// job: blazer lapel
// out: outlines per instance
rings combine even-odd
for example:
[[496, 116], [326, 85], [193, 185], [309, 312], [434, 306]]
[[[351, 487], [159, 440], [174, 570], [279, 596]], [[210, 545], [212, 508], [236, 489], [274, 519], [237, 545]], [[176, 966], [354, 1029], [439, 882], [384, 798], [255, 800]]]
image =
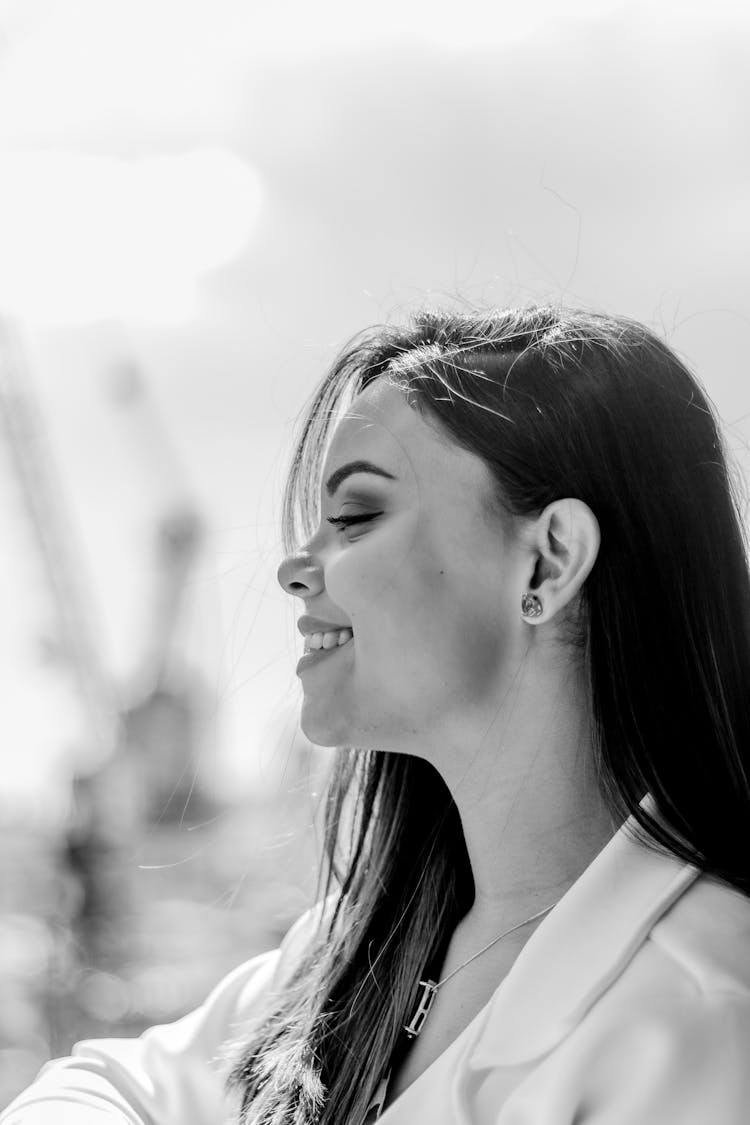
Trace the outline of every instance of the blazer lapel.
[[600, 995], [621, 974], [655, 924], [699, 875], [699, 869], [649, 847], [632, 836], [636, 822], [632, 817], [627, 820], [532, 935], [489, 1004], [487, 1014], [466, 1058], [470, 1069], [519, 1065], [550, 1050], [576, 1026]]

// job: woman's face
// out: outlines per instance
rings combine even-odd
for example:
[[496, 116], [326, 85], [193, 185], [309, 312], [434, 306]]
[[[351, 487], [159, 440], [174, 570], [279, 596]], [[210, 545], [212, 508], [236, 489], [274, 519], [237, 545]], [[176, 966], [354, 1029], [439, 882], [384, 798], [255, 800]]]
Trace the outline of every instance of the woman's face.
[[[503, 520], [488, 509], [493, 487], [484, 462], [454, 444], [406, 403], [401, 391], [380, 380], [359, 395], [336, 429], [325, 462], [321, 495], [322, 522], [301, 553], [284, 561], [278, 575], [283, 587], [304, 601], [303, 614], [354, 630], [352, 640], [300, 665], [299, 673], [304, 693], [301, 726], [314, 743], [403, 751], [431, 758], [438, 747], [463, 746], [472, 732], [481, 735], [496, 718], [526, 646], [519, 604], [530, 577], [531, 557]], [[361, 516], [369, 518], [346, 529], [330, 524], [328, 517]], [[389, 476], [359, 470], [343, 477], [346, 465], [367, 461]]]

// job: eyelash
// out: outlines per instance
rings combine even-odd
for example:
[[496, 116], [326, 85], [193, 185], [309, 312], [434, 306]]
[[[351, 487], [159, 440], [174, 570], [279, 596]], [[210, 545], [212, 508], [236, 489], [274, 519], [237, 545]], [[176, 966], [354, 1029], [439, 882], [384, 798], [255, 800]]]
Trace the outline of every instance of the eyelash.
[[343, 530], [350, 526], [370, 521], [383, 513], [368, 513], [356, 515], [332, 517], [327, 517], [327, 521], [331, 524], [338, 530]]

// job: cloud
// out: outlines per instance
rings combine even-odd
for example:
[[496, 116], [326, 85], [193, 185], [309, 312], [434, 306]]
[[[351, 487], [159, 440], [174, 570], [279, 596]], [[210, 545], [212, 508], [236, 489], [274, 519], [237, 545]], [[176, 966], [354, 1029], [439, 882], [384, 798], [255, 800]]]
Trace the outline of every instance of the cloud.
[[30, 319], [78, 323], [107, 317], [145, 319], [177, 318], [190, 312], [199, 277], [240, 253], [252, 233], [261, 205], [261, 188], [258, 174], [237, 156], [215, 148], [138, 160], [128, 160], [59, 150], [10, 152], [0, 156], [0, 307]]

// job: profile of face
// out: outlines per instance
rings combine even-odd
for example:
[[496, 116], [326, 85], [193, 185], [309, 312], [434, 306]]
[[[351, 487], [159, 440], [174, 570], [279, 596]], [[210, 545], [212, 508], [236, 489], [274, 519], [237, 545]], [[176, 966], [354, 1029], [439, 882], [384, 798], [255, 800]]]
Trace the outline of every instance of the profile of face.
[[[278, 568], [281, 586], [304, 602], [304, 614], [354, 630], [352, 639], [299, 668], [304, 695], [300, 725], [307, 736], [318, 745], [343, 745], [399, 751], [430, 757], [439, 742], [443, 753], [466, 744], [466, 735], [496, 721], [501, 700], [512, 700], [514, 678], [529, 640], [518, 606], [533, 567], [530, 551], [511, 530], [512, 522], [492, 512], [493, 481], [483, 460], [456, 445], [441, 429], [409, 405], [401, 391], [381, 379], [359, 394], [336, 428], [327, 453], [321, 485], [321, 521], [312, 538]], [[377, 471], [342, 472], [351, 462], [369, 462]], [[340, 516], [366, 517], [347, 528], [328, 521]]]

